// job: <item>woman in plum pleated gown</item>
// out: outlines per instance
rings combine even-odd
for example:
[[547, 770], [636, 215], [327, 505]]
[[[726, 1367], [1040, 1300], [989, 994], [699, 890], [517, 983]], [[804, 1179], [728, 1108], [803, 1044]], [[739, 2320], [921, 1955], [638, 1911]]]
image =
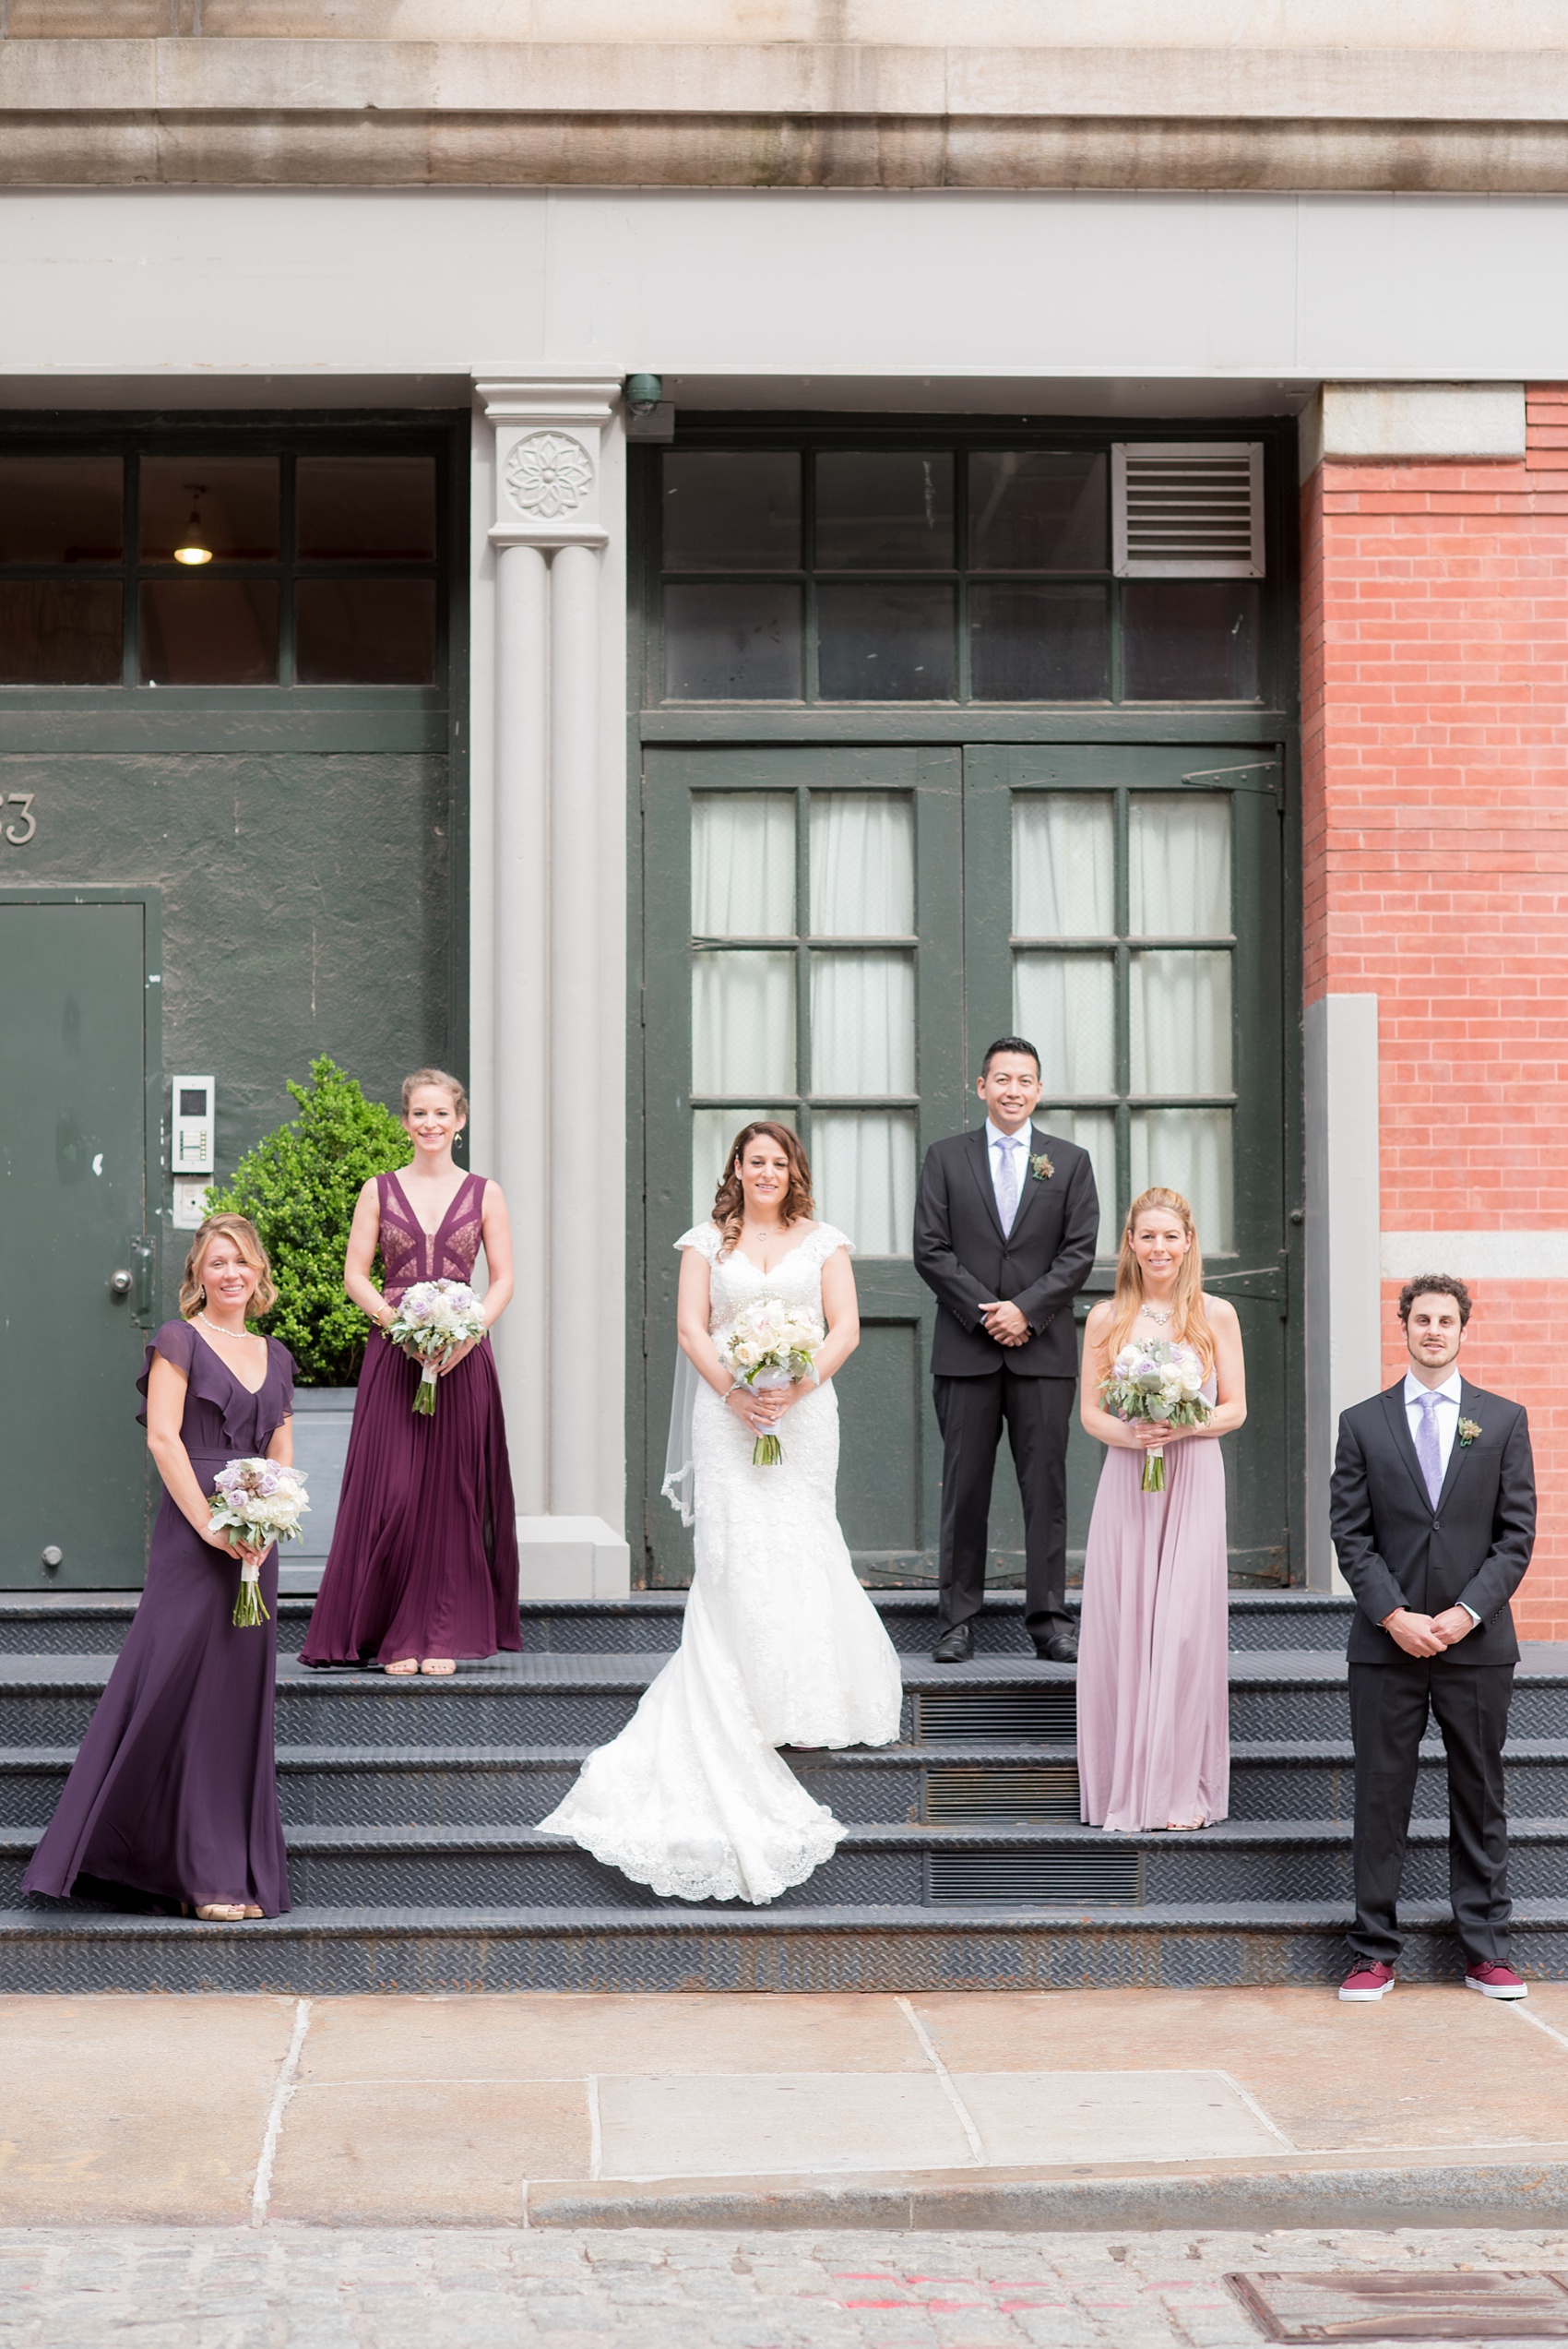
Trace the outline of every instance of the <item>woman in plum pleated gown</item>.
[[[452, 1145], [467, 1121], [468, 1101], [459, 1081], [441, 1070], [422, 1069], [403, 1082], [401, 1116], [416, 1153], [411, 1167], [367, 1181], [357, 1202], [346, 1258], [344, 1288], [376, 1325], [362, 1370], [333, 1540], [301, 1660], [310, 1666], [377, 1664], [391, 1675], [451, 1675], [457, 1662], [520, 1649], [516, 1517], [499, 1386], [489, 1338], [468, 1341], [444, 1359], [432, 1416], [415, 1415], [412, 1405], [421, 1373], [415, 1361], [386, 1335], [402, 1295], [415, 1283], [440, 1279], [469, 1282], [481, 1244], [490, 1278], [480, 1309], [492, 1329], [513, 1294], [512, 1250], [505, 1204], [499, 1186], [454, 1164]], [[383, 1290], [370, 1277], [378, 1250], [386, 1271]]]
[[[1087, 1318], [1082, 1371], [1081, 1416], [1086, 1432], [1107, 1447], [1087, 1538], [1077, 1682], [1078, 1757], [1082, 1817], [1087, 1822], [1121, 1831], [1201, 1828], [1226, 1816], [1229, 1806], [1227, 1532], [1223, 1460], [1216, 1438], [1242, 1425], [1246, 1413], [1243, 1354], [1238, 1316], [1229, 1302], [1203, 1294], [1201, 1254], [1190, 1207], [1175, 1191], [1152, 1187], [1134, 1201], [1124, 1226], [1113, 1297], [1095, 1305]], [[1168, 1429], [1120, 1420], [1100, 1407], [1099, 1391], [1123, 1345], [1158, 1340], [1186, 1343], [1202, 1361], [1210, 1415], [1203, 1429]], [[1165, 1489], [1150, 1494], [1140, 1489], [1145, 1456], [1158, 1443], [1165, 1449]]]
[[232, 1622], [245, 1551], [209, 1529], [208, 1497], [220, 1470], [236, 1458], [259, 1456], [291, 1464], [292, 1358], [279, 1341], [246, 1331], [246, 1315], [266, 1313], [274, 1300], [268, 1261], [253, 1224], [236, 1214], [217, 1214], [202, 1223], [188, 1255], [180, 1301], [183, 1319], [163, 1324], [148, 1346], [138, 1387], [147, 1401], [140, 1417], [163, 1485], [142, 1598], [53, 1817], [23, 1879], [23, 1890], [62, 1899], [75, 1890], [187, 1911], [205, 1920], [232, 1922], [286, 1912], [291, 1906], [273, 1750], [278, 1549], [267, 1551], [259, 1578], [267, 1621], [244, 1628]]

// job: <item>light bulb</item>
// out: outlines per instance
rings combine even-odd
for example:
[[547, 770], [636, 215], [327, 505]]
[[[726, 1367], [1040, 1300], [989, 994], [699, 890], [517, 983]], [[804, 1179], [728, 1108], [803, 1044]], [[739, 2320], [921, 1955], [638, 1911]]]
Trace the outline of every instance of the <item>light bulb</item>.
[[186, 566], [202, 566], [213, 560], [212, 552], [206, 541], [199, 516], [199, 499], [205, 493], [205, 485], [185, 484], [193, 498], [193, 507], [180, 543], [174, 549], [174, 559]]

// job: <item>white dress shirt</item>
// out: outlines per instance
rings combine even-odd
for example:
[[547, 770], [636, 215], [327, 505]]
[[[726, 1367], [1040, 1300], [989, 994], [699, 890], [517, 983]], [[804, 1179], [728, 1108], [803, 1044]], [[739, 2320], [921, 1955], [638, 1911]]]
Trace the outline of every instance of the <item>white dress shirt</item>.
[[[1004, 1215], [1003, 1171], [1008, 1153], [1012, 1154], [1014, 1164], [1015, 1222], [1023, 1199], [1023, 1186], [1028, 1175], [1031, 1141], [1031, 1127], [1028, 1122], [1014, 1135], [1006, 1135], [994, 1126], [988, 1116], [985, 1128], [993, 1190], [1000, 1216]], [[1004, 1216], [1004, 1232], [1009, 1228]]]
[[[1412, 1443], [1417, 1445], [1424, 1413], [1421, 1398], [1433, 1393], [1440, 1399], [1434, 1416], [1442, 1474], [1446, 1474], [1458, 1427], [1461, 1407], [1461, 1377], [1456, 1367], [1438, 1389], [1427, 1389], [1408, 1370], [1404, 1384], [1404, 1399]], [[1481, 1619], [1478, 1612], [1462, 1600], [1458, 1603], [1479, 1626]]]

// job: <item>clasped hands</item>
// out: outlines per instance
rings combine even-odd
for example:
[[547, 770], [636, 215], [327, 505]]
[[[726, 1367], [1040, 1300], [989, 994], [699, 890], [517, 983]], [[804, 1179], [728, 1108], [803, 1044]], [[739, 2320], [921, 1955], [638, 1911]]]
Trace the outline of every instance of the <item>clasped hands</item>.
[[765, 1433], [774, 1427], [786, 1411], [800, 1399], [803, 1389], [813, 1382], [806, 1380], [793, 1382], [788, 1386], [753, 1389], [741, 1379], [725, 1393], [723, 1400], [756, 1434]]
[[993, 1301], [981, 1306], [986, 1331], [997, 1342], [1008, 1348], [1018, 1347], [1028, 1342], [1032, 1334], [1029, 1325], [1018, 1306], [1014, 1303]]
[[1455, 1644], [1476, 1628], [1470, 1613], [1456, 1604], [1432, 1616], [1401, 1606], [1384, 1618], [1382, 1625], [1403, 1651], [1416, 1659], [1434, 1656]]

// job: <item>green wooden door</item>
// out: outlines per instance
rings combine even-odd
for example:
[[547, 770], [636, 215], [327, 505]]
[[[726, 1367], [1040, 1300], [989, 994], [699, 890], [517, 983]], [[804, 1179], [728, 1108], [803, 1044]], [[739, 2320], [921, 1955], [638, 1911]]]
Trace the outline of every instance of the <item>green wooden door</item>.
[[[1228, 1445], [1232, 1574], [1239, 1581], [1288, 1580], [1288, 1383], [1280, 769], [1276, 748], [1177, 746], [801, 747], [649, 748], [645, 769], [645, 939], [647, 1538], [653, 1580], [685, 1581], [691, 1542], [659, 1493], [674, 1358], [675, 1235], [707, 1214], [730, 1139], [748, 1115], [778, 1115], [800, 1130], [814, 1162], [819, 1211], [855, 1239], [864, 1339], [839, 1381], [845, 1430], [839, 1511], [862, 1579], [876, 1584], [929, 1581], [936, 1571], [940, 1454], [926, 1371], [932, 1306], [908, 1254], [915, 1167], [931, 1140], [978, 1121], [973, 1082], [988, 1042], [1014, 1031], [1038, 1043], [1048, 1090], [1039, 1121], [1090, 1149], [1102, 1199], [1101, 1257], [1080, 1307], [1111, 1288], [1120, 1221], [1136, 1190], [1163, 1182], [1193, 1199], [1211, 1288], [1237, 1303], [1248, 1351], [1251, 1416], [1244, 1437]], [[989, 1542], [997, 1582], [1022, 1581], [1022, 1523], [1016, 1482], [1004, 1460], [997, 1479]], [[1068, 1550], [1081, 1560], [1100, 1454], [1074, 1425]]]
[[144, 1572], [148, 1474], [134, 1389], [156, 1296], [148, 1199], [148, 1080], [157, 1081], [157, 1025], [148, 1017], [151, 902], [0, 894], [0, 1307], [4, 1334], [0, 1422], [5, 1426], [6, 1504], [0, 1514], [0, 1585], [11, 1588], [104, 1588], [139, 1585]]

